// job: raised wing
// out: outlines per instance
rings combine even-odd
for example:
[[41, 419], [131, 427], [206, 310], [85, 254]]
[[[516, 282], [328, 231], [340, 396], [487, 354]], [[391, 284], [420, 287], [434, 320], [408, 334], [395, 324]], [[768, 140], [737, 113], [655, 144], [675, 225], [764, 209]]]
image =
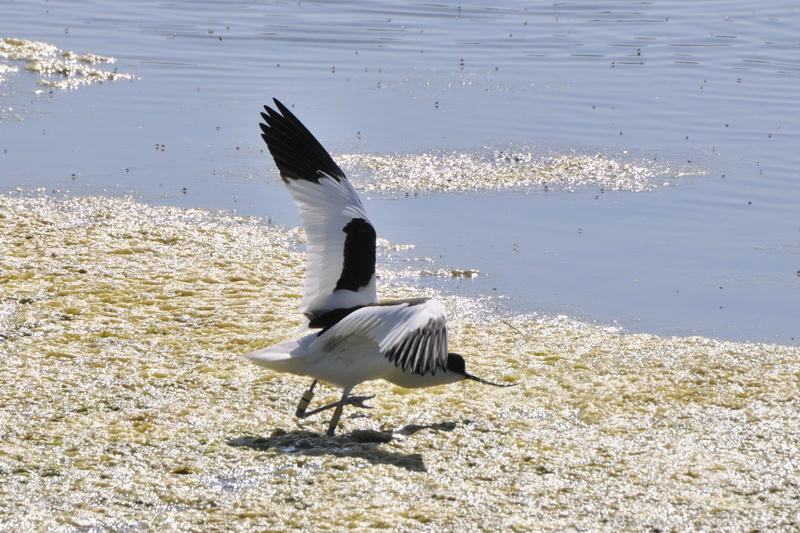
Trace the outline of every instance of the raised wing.
[[378, 344], [379, 351], [391, 362], [404, 371], [419, 375], [434, 374], [440, 369], [447, 369], [447, 337], [444, 308], [438, 301], [425, 298], [393, 301], [362, 307], [348, 314], [325, 332], [319, 341], [335, 343], [341, 339], [362, 336], [370, 338]]
[[265, 106], [261, 125], [262, 134], [282, 178], [297, 205], [302, 223], [307, 235], [307, 254], [306, 277], [300, 310], [310, 321], [332, 310], [377, 303], [375, 269], [376, 233], [356, 192], [343, 172], [309, 130], [278, 100], [274, 100], [277, 111]]

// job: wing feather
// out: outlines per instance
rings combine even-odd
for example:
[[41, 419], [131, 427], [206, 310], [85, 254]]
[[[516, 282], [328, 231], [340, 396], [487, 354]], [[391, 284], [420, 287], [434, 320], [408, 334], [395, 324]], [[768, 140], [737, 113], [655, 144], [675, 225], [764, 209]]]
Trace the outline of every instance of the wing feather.
[[353, 336], [363, 336], [376, 341], [379, 350], [387, 360], [405, 372], [421, 375], [434, 374], [438, 370], [447, 368], [447, 339], [444, 307], [438, 302], [430, 299], [413, 299], [381, 303], [362, 307], [348, 314], [322, 334], [319, 343], [336, 343], [345, 338]]
[[278, 112], [266, 106], [261, 126], [262, 134], [281, 176], [296, 204], [307, 236], [306, 280], [299, 308], [310, 321], [333, 309], [348, 308], [377, 302], [375, 267], [376, 234], [357, 192], [333, 159], [306, 127], [280, 101], [274, 100]]

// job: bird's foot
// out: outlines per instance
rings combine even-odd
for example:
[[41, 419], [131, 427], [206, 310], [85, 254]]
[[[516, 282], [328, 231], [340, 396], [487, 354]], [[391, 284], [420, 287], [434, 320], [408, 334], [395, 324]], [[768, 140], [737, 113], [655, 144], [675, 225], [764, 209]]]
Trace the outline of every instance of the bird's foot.
[[356, 407], [370, 409], [374, 407], [364, 404], [363, 402], [375, 397], [375, 394], [367, 396], [348, 396], [346, 403], [352, 405]]
[[373, 407], [364, 404], [363, 402], [374, 397], [376, 395], [372, 395], [368, 396], [348, 396], [342, 404], [342, 400], [334, 402], [306, 412], [304, 408], [302, 412], [299, 408], [296, 414], [297, 417], [303, 419], [323, 411], [337, 407], [340, 405], [352, 405], [356, 407], [370, 409]]

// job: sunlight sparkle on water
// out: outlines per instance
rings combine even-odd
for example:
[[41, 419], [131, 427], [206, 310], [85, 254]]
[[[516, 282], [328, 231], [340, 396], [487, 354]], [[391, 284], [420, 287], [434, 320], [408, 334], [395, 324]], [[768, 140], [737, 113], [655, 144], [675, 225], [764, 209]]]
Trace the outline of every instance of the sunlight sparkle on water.
[[106, 81], [132, 80], [136, 77], [131, 74], [97, 68], [96, 64], [110, 64], [115, 62], [114, 58], [89, 53], [79, 54], [71, 51], [63, 52], [56, 47], [47, 43], [22, 39], [4, 38], [0, 40], [0, 57], [6, 58], [16, 61], [24, 61], [26, 69], [45, 76], [37, 82], [41, 85], [57, 89], [73, 89], [85, 84], [98, 83]]

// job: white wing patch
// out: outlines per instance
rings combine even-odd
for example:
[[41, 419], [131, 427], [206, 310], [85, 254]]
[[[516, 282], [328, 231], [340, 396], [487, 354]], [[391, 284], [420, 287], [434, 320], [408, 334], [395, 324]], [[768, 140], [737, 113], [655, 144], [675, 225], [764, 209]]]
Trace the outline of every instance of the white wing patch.
[[274, 99], [277, 111], [265, 105], [260, 126], [263, 138], [277, 166], [282, 179], [296, 202], [308, 239], [306, 278], [300, 309], [310, 321], [332, 310], [345, 309], [377, 302], [375, 284], [375, 259], [376, 237], [375, 231], [357, 194], [343, 172], [320, 143], [286, 106]]
[[343, 290], [334, 291], [342, 273], [344, 264], [345, 228], [354, 218], [369, 222], [366, 212], [356, 192], [347, 179], [337, 180], [321, 172], [318, 182], [302, 180], [288, 180], [286, 185], [298, 207], [302, 223], [307, 235], [307, 256], [305, 285], [299, 309], [310, 318], [334, 309], [377, 303], [376, 282], [374, 274], [368, 284], [357, 291]]

